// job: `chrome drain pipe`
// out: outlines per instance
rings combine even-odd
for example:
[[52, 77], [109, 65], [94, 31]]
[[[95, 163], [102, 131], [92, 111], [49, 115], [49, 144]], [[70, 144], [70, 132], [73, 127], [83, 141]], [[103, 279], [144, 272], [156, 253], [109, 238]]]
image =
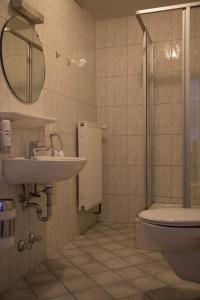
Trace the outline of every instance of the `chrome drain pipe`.
[[[38, 217], [39, 220], [43, 222], [46, 222], [51, 218], [52, 214], [52, 192], [53, 188], [50, 186], [45, 186], [43, 190], [39, 192], [35, 189], [35, 191], [33, 194], [32, 192], [27, 195], [29, 196], [26, 196], [25, 187], [23, 184], [23, 192], [20, 196], [20, 197], [22, 204], [22, 208], [25, 209], [31, 207], [35, 208], [36, 209], [36, 213]], [[38, 198], [40, 197], [40, 193], [45, 193], [46, 197], [46, 216], [43, 216], [43, 211], [41, 207], [38, 203], [34, 202], [31, 202], [31, 198], [37, 197]]]

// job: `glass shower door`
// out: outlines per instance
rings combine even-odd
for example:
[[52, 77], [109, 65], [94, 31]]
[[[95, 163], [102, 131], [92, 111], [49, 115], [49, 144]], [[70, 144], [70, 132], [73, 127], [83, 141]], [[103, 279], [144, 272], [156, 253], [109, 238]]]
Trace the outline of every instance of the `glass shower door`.
[[153, 89], [153, 45], [150, 36], [147, 30], [144, 34], [144, 90], [145, 100], [144, 107], [146, 116], [145, 117], [145, 143], [146, 147], [145, 158], [145, 174], [146, 204], [146, 208], [148, 208], [152, 205], [153, 201], [154, 177], [154, 168], [153, 164], [154, 158], [154, 124]]
[[189, 77], [190, 83], [190, 136], [191, 158], [191, 183], [190, 187], [191, 191], [191, 205], [193, 206], [200, 205], [200, 7], [195, 7], [190, 9], [190, 79]]

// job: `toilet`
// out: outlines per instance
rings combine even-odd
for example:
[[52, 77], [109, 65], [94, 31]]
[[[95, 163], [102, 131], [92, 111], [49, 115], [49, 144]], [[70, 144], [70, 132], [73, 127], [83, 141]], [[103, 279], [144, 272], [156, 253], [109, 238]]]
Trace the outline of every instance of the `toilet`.
[[200, 283], [200, 209], [193, 208], [170, 207], [172, 208], [157, 208], [145, 210], [140, 213], [136, 220], [136, 231], [138, 224], [142, 232], [150, 242], [154, 249], [159, 250], [176, 274], [183, 279], [195, 282]]

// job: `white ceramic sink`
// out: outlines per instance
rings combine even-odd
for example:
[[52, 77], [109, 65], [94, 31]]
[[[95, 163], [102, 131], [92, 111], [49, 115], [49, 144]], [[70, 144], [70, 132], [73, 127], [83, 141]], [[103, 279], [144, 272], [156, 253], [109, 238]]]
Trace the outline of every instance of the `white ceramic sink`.
[[6, 183], [11, 184], [24, 184], [37, 183], [42, 184], [54, 182], [61, 181], [68, 179], [78, 174], [84, 167], [86, 163], [87, 159], [79, 157], [62, 157], [42, 156], [38, 156], [37, 159], [28, 159], [21, 157], [12, 158], [4, 160], [3, 174], [3, 178]]

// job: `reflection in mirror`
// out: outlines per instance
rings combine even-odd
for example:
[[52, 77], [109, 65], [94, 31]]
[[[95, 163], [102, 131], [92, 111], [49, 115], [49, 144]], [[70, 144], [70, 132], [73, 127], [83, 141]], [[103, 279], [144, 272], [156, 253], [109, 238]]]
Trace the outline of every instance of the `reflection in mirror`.
[[6, 23], [2, 33], [1, 40], [1, 50], [3, 69], [7, 80], [12, 92], [16, 95], [18, 99], [26, 103], [31, 103], [36, 101], [39, 97], [44, 84], [45, 76], [45, 62], [44, 55], [41, 43], [39, 38], [35, 30], [34, 25], [30, 23], [24, 18], [20, 16], [15, 16]]

